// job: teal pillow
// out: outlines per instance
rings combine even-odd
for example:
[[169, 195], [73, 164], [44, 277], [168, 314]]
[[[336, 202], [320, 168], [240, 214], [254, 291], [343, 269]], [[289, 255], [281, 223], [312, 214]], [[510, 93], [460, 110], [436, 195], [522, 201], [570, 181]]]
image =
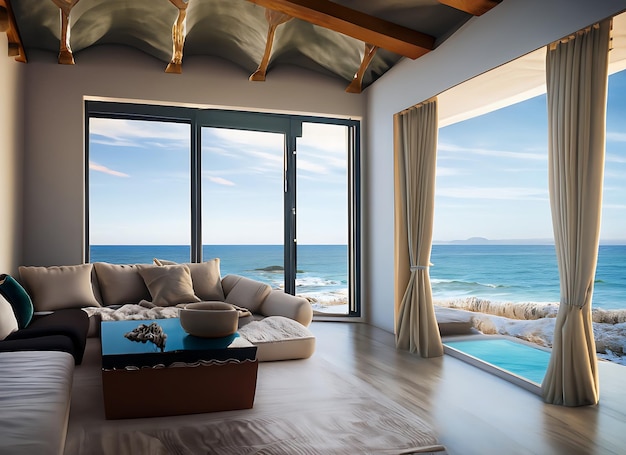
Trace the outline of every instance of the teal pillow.
[[0, 292], [4, 297], [12, 306], [20, 329], [26, 327], [30, 322], [33, 316], [34, 308], [30, 297], [23, 287], [12, 277], [3, 273], [0, 277]]

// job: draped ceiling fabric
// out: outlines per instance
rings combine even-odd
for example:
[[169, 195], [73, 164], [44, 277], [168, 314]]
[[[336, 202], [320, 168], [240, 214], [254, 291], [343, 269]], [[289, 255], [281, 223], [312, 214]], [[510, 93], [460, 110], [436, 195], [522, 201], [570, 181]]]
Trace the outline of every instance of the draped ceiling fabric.
[[411, 352], [418, 352], [421, 357], [434, 357], [443, 355], [443, 347], [434, 311], [429, 271], [433, 223], [438, 120], [437, 100], [433, 99], [394, 115], [395, 219], [395, 303], [396, 327], [396, 346], [401, 349], [407, 349]]
[[607, 20], [548, 47], [546, 65], [549, 134], [549, 187], [553, 226], [560, 279], [560, 307], [557, 315], [551, 359], [542, 386], [543, 397], [546, 402], [571, 406], [596, 404], [599, 399], [599, 387], [596, 352], [591, 315], [591, 308], [600, 229], [605, 142], [605, 130], [608, 56], [611, 22]]

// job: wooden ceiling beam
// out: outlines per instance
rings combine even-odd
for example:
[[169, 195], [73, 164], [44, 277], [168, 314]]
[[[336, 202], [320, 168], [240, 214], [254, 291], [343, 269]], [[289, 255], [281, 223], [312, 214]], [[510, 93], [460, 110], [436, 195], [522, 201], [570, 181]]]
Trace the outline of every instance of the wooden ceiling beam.
[[503, 0], [437, 0], [442, 4], [446, 5], [461, 11], [471, 14], [475, 16], [479, 16], [487, 12], [499, 4]]
[[21, 39], [13, 11], [9, 0], [0, 0], [0, 10], [3, 10], [1, 15], [2, 17], [2, 31], [7, 33], [8, 48], [7, 52], [9, 57], [14, 57], [16, 61], [27, 63], [26, 54]]
[[326, 0], [247, 0], [269, 9], [275, 10], [311, 23], [343, 34], [403, 56], [415, 59], [434, 49], [435, 37], [399, 25]]

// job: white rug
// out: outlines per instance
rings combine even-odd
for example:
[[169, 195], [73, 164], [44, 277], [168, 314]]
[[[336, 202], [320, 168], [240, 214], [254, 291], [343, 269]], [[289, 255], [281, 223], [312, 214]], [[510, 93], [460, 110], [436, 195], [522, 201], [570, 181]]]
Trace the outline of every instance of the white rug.
[[[333, 371], [332, 365], [314, 356], [306, 360], [260, 363], [254, 408], [246, 410], [147, 419], [105, 420], [104, 416], [97, 342], [89, 340], [85, 363], [76, 369], [65, 454], [113, 454], [117, 455], [144, 454], [218, 454], [222, 455], [273, 454], [404, 454], [438, 452], [444, 451], [431, 428], [421, 419], [385, 397], [368, 384], [352, 376], [341, 375]], [[177, 393], [164, 383], [163, 393]]]

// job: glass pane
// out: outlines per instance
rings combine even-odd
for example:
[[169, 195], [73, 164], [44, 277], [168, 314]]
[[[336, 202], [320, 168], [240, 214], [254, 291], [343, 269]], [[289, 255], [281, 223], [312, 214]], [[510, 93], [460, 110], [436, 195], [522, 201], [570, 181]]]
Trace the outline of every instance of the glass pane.
[[201, 136], [202, 144], [202, 222], [203, 260], [220, 257], [222, 277], [228, 274], [238, 274], [265, 282], [276, 288], [284, 288], [284, 230], [283, 226], [284, 214], [283, 168], [284, 134], [219, 128], [203, 127]]
[[297, 144], [297, 239], [298, 243], [296, 285], [297, 294], [305, 297], [311, 301], [315, 312], [329, 314], [348, 314], [348, 217], [348, 126], [312, 123], [303, 123], [303, 133]]
[[89, 129], [89, 219], [90, 262], [105, 261], [113, 263], [150, 263], [154, 257], [165, 257], [172, 260], [190, 261], [190, 128], [188, 124], [148, 121], [91, 118]]

